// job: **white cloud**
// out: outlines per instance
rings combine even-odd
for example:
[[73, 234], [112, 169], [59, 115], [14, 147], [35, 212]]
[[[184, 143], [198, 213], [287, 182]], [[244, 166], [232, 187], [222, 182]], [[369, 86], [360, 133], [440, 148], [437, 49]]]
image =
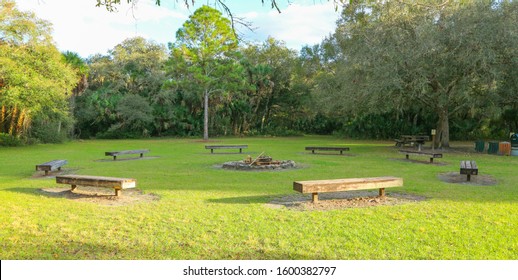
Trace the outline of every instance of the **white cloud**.
[[40, 18], [50, 21], [53, 25], [53, 38], [61, 50], [70, 50], [76, 52], [85, 57], [97, 53], [105, 53], [110, 49], [127, 38], [138, 36], [154, 39], [141, 31], [146, 29], [150, 25], [158, 25], [172, 20], [182, 22], [188, 19], [186, 15], [146, 2], [139, 3], [134, 9], [122, 0], [123, 4], [119, 6], [117, 12], [108, 12], [104, 7], [95, 7], [96, 0], [76, 0], [72, 1], [52, 0], [24, 0], [17, 4], [20, 10], [31, 10]]
[[328, 1], [318, 4], [312, 2], [306, 5], [297, 4], [293, 4], [282, 10], [280, 14], [276, 11], [271, 11], [260, 14], [246, 14], [240, 15], [250, 20], [256, 28], [255, 33], [245, 32], [245, 35], [259, 41], [264, 41], [269, 35], [278, 40], [285, 41], [288, 47], [299, 50], [301, 46], [317, 44], [334, 31], [336, 23], [340, 16], [340, 12], [335, 10], [334, 3]]
[[[183, 4], [175, 4], [174, 0], [163, 1], [162, 6], [156, 6], [153, 0], [139, 1], [134, 9], [123, 0], [118, 8], [118, 12], [109, 12], [103, 7], [95, 7], [96, 0], [23, 0], [16, 3], [21, 10], [31, 10], [40, 18], [50, 21], [53, 25], [53, 37], [59, 49], [63, 51], [68, 50], [76, 52], [85, 57], [98, 53], [104, 54], [127, 38], [139, 36], [165, 44], [174, 40], [176, 31], [195, 9], [188, 10]], [[235, 1], [236, 8], [243, 12], [237, 16], [246, 18], [257, 27], [254, 33], [243, 30], [245, 39], [263, 41], [269, 36], [286, 42], [288, 47], [299, 50], [302, 45], [311, 45], [319, 43], [330, 33], [334, 30], [335, 22], [339, 17], [340, 13], [335, 11], [332, 1], [315, 2], [303, 0], [282, 9], [282, 14], [265, 6], [261, 9], [252, 7], [254, 2]]]

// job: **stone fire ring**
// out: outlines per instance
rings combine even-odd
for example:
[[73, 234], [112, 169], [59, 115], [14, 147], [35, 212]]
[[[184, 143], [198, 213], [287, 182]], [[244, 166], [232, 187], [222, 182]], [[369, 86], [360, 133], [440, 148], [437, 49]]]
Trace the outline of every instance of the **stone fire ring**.
[[280, 161], [279, 164], [256, 165], [251, 165], [248, 163], [243, 162], [245, 161], [237, 161], [227, 162], [222, 165], [222, 168], [226, 169], [239, 170], [278, 170], [285, 169], [296, 168], [296, 163], [292, 160], [283, 160], [285, 161]]

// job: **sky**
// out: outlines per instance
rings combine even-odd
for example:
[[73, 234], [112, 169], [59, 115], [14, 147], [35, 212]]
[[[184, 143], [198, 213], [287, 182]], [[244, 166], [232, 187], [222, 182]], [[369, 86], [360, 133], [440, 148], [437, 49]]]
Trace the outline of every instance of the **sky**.
[[[107, 54], [109, 50], [127, 38], [140, 36], [157, 43], [164, 44], [175, 41], [175, 33], [195, 10], [204, 4], [213, 4], [215, 0], [196, 0], [194, 7], [187, 8], [181, 0], [177, 2], [173, 0], [162, 0], [161, 6], [154, 5], [155, 0], [138, 0], [136, 6], [132, 7], [123, 0], [117, 12], [109, 12], [103, 7], [95, 7], [97, 0], [15, 0], [20, 10], [34, 12], [38, 18], [44, 19], [52, 23], [54, 40], [61, 51], [73, 51], [85, 58], [95, 54]], [[270, 36], [278, 40], [284, 41], [289, 48], [299, 51], [302, 46], [318, 44], [333, 32], [341, 13], [335, 9], [333, 1], [321, 0], [278, 0], [281, 10], [280, 14], [268, 4], [262, 5], [261, 0], [226, 0], [225, 2], [236, 17], [240, 17], [252, 23], [254, 31], [238, 26], [238, 33], [242, 33], [242, 39], [252, 42], [262, 42]]]

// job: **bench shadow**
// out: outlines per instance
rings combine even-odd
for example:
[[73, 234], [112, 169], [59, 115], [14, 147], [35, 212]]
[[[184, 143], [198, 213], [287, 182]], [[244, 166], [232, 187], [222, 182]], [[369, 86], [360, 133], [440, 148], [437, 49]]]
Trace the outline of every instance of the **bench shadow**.
[[352, 157], [356, 156], [356, 154], [348, 153], [341, 154], [333, 153], [320, 153], [322, 152], [316, 153], [306, 152], [302, 152], [298, 154], [305, 155], [323, 156], [333, 156], [348, 157]]
[[415, 163], [420, 164], [434, 165], [439, 166], [444, 166], [449, 165], [448, 163], [444, 162], [437, 162], [435, 161], [431, 163], [431, 162], [423, 160], [419, 160], [402, 158], [391, 158], [390, 160], [405, 162]]
[[113, 160], [113, 158], [109, 159], [99, 159], [93, 161], [97, 162], [120, 162], [125, 161], [142, 160], [146, 160], [159, 158], [161, 157], [155, 156], [151, 156], [147, 157], [135, 157], [121, 158], [117, 158], [117, 160]]

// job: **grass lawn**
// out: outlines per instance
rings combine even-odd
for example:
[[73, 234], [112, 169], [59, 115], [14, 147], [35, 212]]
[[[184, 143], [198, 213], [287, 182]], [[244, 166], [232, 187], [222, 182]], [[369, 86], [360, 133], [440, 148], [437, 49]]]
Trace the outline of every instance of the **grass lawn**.
[[[206, 143], [193, 139], [107, 140], [78, 141], [57, 145], [42, 145], [0, 149], [0, 259], [518, 259], [518, 157], [497, 156], [470, 152], [444, 152], [444, 158], [433, 160], [444, 165], [434, 165], [403, 161], [404, 155], [398, 153], [392, 142], [357, 141], [317, 136], [290, 138], [219, 138], [209, 144], [249, 144], [243, 154], [234, 154], [229, 150], [211, 152], [203, 148]], [[375, 176], [395, 176], [404, 178], [404, 188], [387, 188], [387, 195], [398, 193], [427, 197], [424, 201], [399, 205], [338, 209], [326, 211], [299, 211], [284, 207], [276, 208], [266, 206], [274, 198], [298, 194], [292, 190], [292, 181]], [[156, 194], [159, 200], [117, 206], [111, 206], [47, 195], [40, 189], [66, 187], [55, 183], [55, 178], [33, 178], [35, 165], [54, 159], [67, 159], [69, 163], [64, 167], [78, 174], [137, 178], [137, 188], [148, 194]], [[304, 166], [298, 169], [276, 172], [251, 172], [223, 170], [214, 166], [223, 162], [242, 159], [248, 154], [256, 156], [264, 151], [276, 159], [290, 159]], [[489, 175], [498, 181], [496, 185], [488, 186], [446, 183], [438, 179], [438, 173], [458, 172], [460, 159], [476, 159], [481, 175]], [[150, 148], [148, 156], [157, 158], [113, 162], [103, 155], [105, 151]], [[350, 147], [350, 156], [312, 155], [303, 148], [315, 145], [341, 145]], [[452, 143], [453, 147], [463, 145], [473, 147], [473, 143]], [[428, 157], [417, 158], [426, 162]]]

